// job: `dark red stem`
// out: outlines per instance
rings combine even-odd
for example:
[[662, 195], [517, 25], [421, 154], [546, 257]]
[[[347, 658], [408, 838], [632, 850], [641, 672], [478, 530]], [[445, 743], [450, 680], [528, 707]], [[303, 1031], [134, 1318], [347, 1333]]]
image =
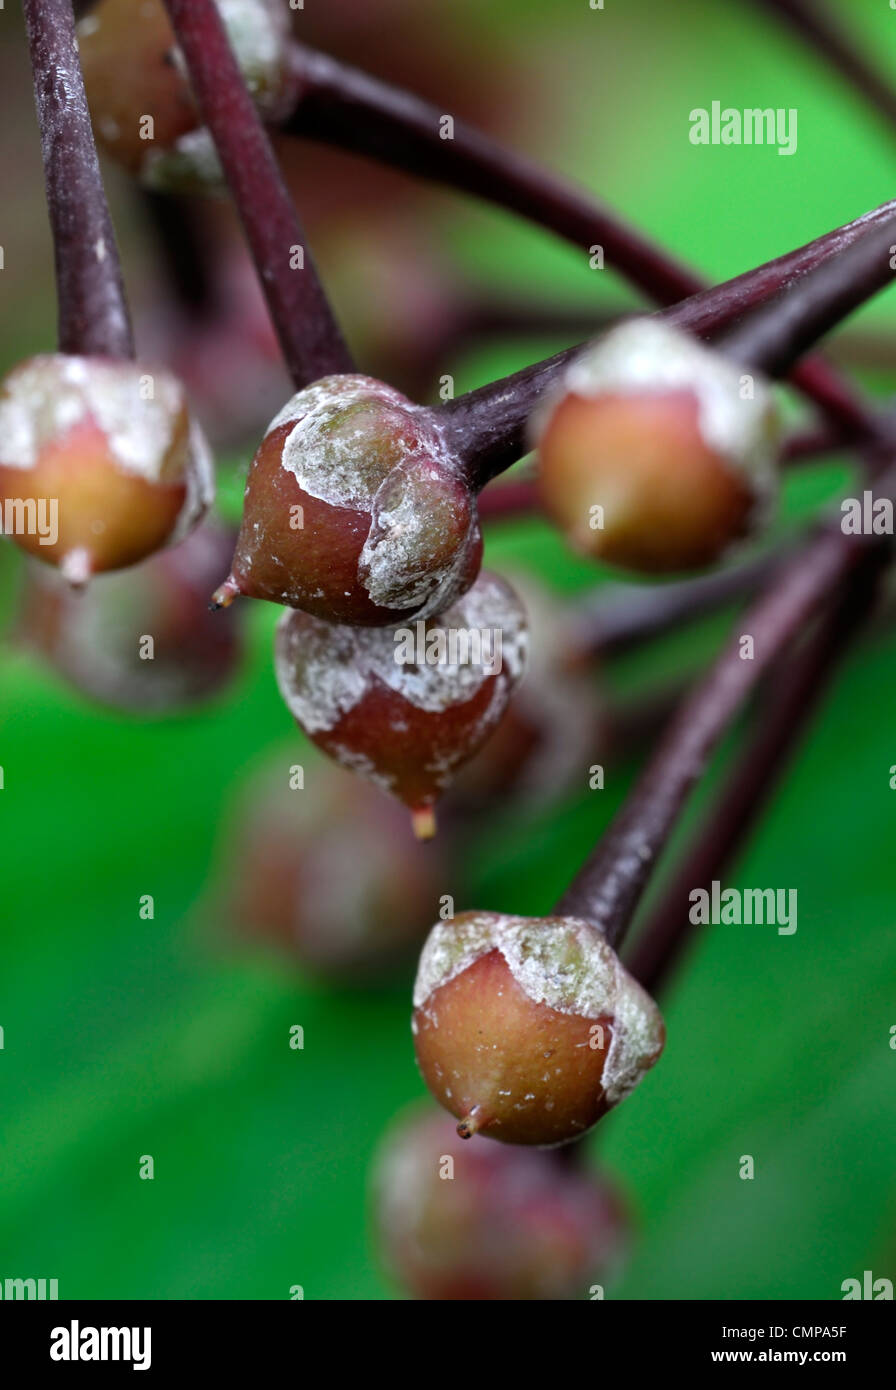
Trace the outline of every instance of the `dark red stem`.
[[290, 373], [299, 389], [327, 374], [352, 371], [353, 363], [319, 279], [301, 227], [266, 134], [238, 66], [214, 0], [165, 0], [203, 119], [214, 140], [230, 188], [243, 223]]
[[479, 498], [478, 509], [480, 520], [511, 519], [539, 512], [539, 501], [535, 482], [529, 478], [506, 482], [486, 489]]
[[578, 666], [595, 657], [617, 652], [749, 597], [770, 583], [780, 573], [791, 554], [789, 549], [762, 555], [741, 564], [714, 571], [695, 579], [647, 586], [616, 584], [602, 587], [596, 596], [570, 619], [567, 662], [571, 666]]
[[709, 890], [714, 879], [719, 881], [742, 846], [791, 759], [834, 674], [872, 606], [878, 590], [881, 565], [887, 553], [878, 548], [857, 568], [833, 609], [820, 619], [816, 629], [775, 679], [757, 715], [755, 728], [705, 815], [702, 826], [644, 926], [627, 963], [632, 973], [652, 995], [658, 994], [699, 928], [689, 918], [692, 891], [700, 888]]
[[[706, 282], [578, 187], [509, 150], [454, 116], [451, 139], [444, 138], [444, 112], [424, 100], [312, 50], [296, 44], [292, 59], [300, 95], [295, 109], [283, 125], [286, 130], [371, 156], [414, 174], [466, 191], [525, 217], [588, 252], [594, 247], [602, 248], [606, 266], [617, 271], [655, 303], [666, 307], [704, 290]], [[800, 365], [793, 379], [833, 420], [859, 432], [868, 413], [862, 402], [826, 363], [814, 359]]]
[[[882, 544], [863, 537], [849, 537], [833, 527], [823, 531], [796, 557], [775, 585], [738, 623], [738, 629], [713, 666], [679, 710], [624, 805], [556, 907], [558, 912], [592, 920], [615, 946], [621, 940], [644, 889], [691, 790], [747, 697], [861, 561], [870, 546]], [[881, 484], [880, 495], [892, 496], [895, 480], [891, 475]], [[740, 635], [752, 638], [752, 657], [745, 659]]]
[[[461, 458], [474, 485], [481, 486], [516, 461], [528, 449], [528, 419], [546, 393], [556, 386], [568, 364], [582, 351], [582, 343], [445, 404], [438, 409], [448, 438]], [[867, 248], [873, 238], [889, 236], [896, 219], [896, 200], [797, 249], [662, 311], [660, 317], [703, 338], [716, 339], [769, 301], [801, 288], [810, 274], [835, 261], [861, 242]], [[817, 358], [798, 365], [791, 373], [791, 379], [805, 386], [805, 372], [811, 368], [813, 382], [824, 380], [827, 414], [835, 427], [848, 440], [880, 438], [880, 420], [854, 398], [847, 386]]]
[[589, 197], [587, 193], [503, 146], [451, 114], [453, 130], [450, 138], [444, 138], [444, 112], [417, 96], [301, 45], [294, 45], [293, 64], [300, 83], [300, 97], [295, 109], [283, 124], [284, 130], [372, 157], [420, 177], [456, 188], [512, 211], [584, 249], [600, 244], [607, 262], [660, 304], [672, 303], [702, 287], [697, 277]]
[[50, 222], [54, 246], [58, 305], [58, 344], [63, 353], [128, 358], [134, 357], [133, 338], [116, 241], [98, 163], [75, 38], [71, 0], [23, 0], [33, 74]]
[[773, 378], [785, 376], [799, 357], [864, 303], [894, 281], [893, 246], [896, 235], [896, 216], [896, 211], [879, 223], [868, 226], [852, 244], [833, 257], [809, 271], [797, 283], [758, 308], [724, 335], [718, 347], [738, 362], [757, 367]]
[[896, 130], [896, 91], [876, 66], [865, 57], [835, 20], [821, 0], [761, 0], [757, 1], [777, 18], [786, 23], [848, 82], [860, 98], [877, 110], [892, 130]]

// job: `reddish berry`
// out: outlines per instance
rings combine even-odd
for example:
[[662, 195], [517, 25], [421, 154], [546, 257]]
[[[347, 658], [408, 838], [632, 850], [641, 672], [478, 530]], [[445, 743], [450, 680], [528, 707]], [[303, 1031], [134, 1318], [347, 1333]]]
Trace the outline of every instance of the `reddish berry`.
[[568, 669], [569, 611], [530, 575], [511, 575], [512, 583], [524, 602], [530, 635], [526, 679], [515, 689], [508, 710], [482, 749], [460, 771], [451, 794], [452, 807], [462, 807], [465, 815], [490, 812], [494, 799], [511, 796], [516, 807], [525, 802], [541, 806], [566, 792], [574, 785], [582, 785], [606, 721], [600, 690], [584, 669]]
[[414, 839], [402, 807], [320, 759], [303, 759], [303, 787], [295, 786], [290, 757], [281, 757], [255, 778], [226, 837], [226, 914], [242, 936], [269, 941], [311, 972], [329, 978], [365, 983], [406, 960], [422, 941], [421, 904], [436, 908], [448, 871], [443, 855], [433, 846], [424, 847]]
[[481, 540], [474, 498], [462, 480], [427, 411], [384, 384], [362, 375], [331, 376], [296, 394], [272, 422], [250, 468], [245, 497], [243, 522], [230, 577], [214, 597], [224, 605], [239, 592], [298, 608], [330, 622], [369, 625], [396, 624], [406, 617], [438, 614], [474, 582], [481, 560]]
[[[77, 26], [80, 58], [97, 141], [111, 156], [142, 177], [147, 184], [165, 190], [203, 188], [221, 183], [221, 171], [211, 138], [202, 126], [167, 13], [160, 0], [101, 0]], [[246, 83], [265, 119], [274, 120], [286, 114], [295, 100], [296, 85], [288, 64], [289, 8], [280, 0], [216, 0]]]
[[575, 360], [566, 371], [561, 390], [536, 423], [540, 491], [544, 505], [576, 549], [594, 558], [647, 573], [692, 569], [715, 562], [733, 542], [756, 528], [775, 489], [775, 431], [772, 399], [768, 385], [688, 335], [655, 319], [635, 319], [619, 326]]
[[83, 583], [93, 573], [129, 566], [187, 535], [205, 512], [214, 491], [211, 459], [201, 432], [190, 419], [182, 386], [165, 370], [149, 374], [133, 362], [55, 354], [35, 357], [15, 368], [0, 385], [0, 499], [3, 527], [20, 547], [45, 562], [56, 565], [72, 583]]
[[418, 835], [434, 833], [433, 803], [457, 770], [483, 743], [502, 716], [523, 669], [527, 644], [526, 614], [509, 585], [498, 577], [483, 571], [473, 588], [436, 620], [419, 621], [407, 629], [339, 627], [298, 612], [286, 613], [277, 628], [275, 663], [280, 690], [293, 716], [314, 742], [338, 762], [366, 776], [412, 808]]
[[241, 647], [237, 622], [208, 613], [208, 582], [233, 542], [231, 529], [207, 524], [196, 529], [186, 540], [121, 573], [97, 577], [85, 594], [75, 594], [51, 568], [30, 563], [28, 567], [20, 625], [24, 640], [39, 651], [75, 688], [108, 706], [161, 714], [218, 693], [236, 669]]
[[581, 920], [556, 917], [537, 919], [471, 912], [433, 927], [422, 953], [414, 993], [413, 1029], [417, 1058], [423, 1077], [436, 1099], [459, 1119], [458, 1132], [465, 1138], [478, 1131], [509, 1143], [555, 1145], [578, 1137], [635, 1087], [659, 1056], [664, 1042], [664, 1026], [654, 1002], [625, 970], [599, 931]]
[[556, 1154], [496, 1145], [465, 1145], [441, 1115], [416, 1110], [391, 1130], [378, 1156], [373, 1183], [374, 1217], [379, 1247], [390, 1274], [416, 1298], [425, 1300], [484, 1301], [589, 1299], [594, 1281], [606, 1282], [616, 1274], [628, 1245], [629, 1223], [623, 1204], [608, 1179], [560, 1160]]

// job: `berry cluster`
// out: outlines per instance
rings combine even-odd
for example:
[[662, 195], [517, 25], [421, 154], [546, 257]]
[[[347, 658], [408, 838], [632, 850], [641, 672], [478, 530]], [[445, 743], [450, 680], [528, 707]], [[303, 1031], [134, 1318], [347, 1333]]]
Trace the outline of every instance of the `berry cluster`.
[[[290, 128], [324, 79], [374, 120], [380, 153], [401, 120], [387, 91], [325, 64], [325, 79], [293, 43], [284, 6], [264, 0], [100, 0], [81, 22], [77, 46], [69, 0], [25, 0], [60, 292], [59, 350], [18, 365], [0, 387], [0, 500], [5, 512], [60, 508], [52, 544], [25, 528], [12, 539], [78, 587], [94, 575], [145, 564], [82, 605], [35, 574], [27, 603], [32, 638], [73, 682], [101, 700], [163, 709], [210, 691], [234, 664], [235, 634], [192, 606], [199, 585], [213, 589], [214, 611], [243, 595], [283, 606], [275, 640], [275, 676], [289, 713], [321, 752], [409, 807], [418, 838], [435, 834], [435, 802], [512, 709], [507, 748], [550, 738], [565, 719], [582, 725], [560, 741], [585, 763], [593, 718], [570, 671], [551, 680], [554, 728], [516, 700], [530, 637], [524, 605], [506, 580], [481, 568], [489, 483], [531, 448], [536, 453], [534, 498], [573, 549], [646, 578], [713, 566], [767, 525], [784, 456], [770, 382], [791, 375], [835, 429], [874, 447], [892, 438], [888, 425], [825, 366], [802, 356], [856, 306], [887, 284], [896, 210], [889, 206], [712, 291], [572, 192], [548, 196], [541, 173], [511, 160], [493, 194], [515, 208], [544, 205], [536, 220], [588, 244], [598, 228], [637, 287], [670, 309], [613, 323], [603, 336], [458, 399], [427, 407], [355, 368], [318, 277], [264, 126]], [[663, 1051], [665, 1027], [646, 986], [663, 963], [630, 973], [617, 949], [694, 781], [758, 680], [845, 584], [876, 577], [883, 551], [827, 529], [808, 542], [752, 616], [765, 641], [748, 667], [728, 648], [679, 714], [622, 811], [551, 913], [531, 918], [492, 911], [448, 913], [424, 942], [414, 993], [413, 1040], [424, 1081], [467, 1140], [476, 1133], [525, 1148], [570, 1145], [636, 1087]], [[135, 362], [118, 258], [90, 128], [106, 150], [156, 191], [227, 184], [236, 201], [296, 391], [266, 429], [249, 468], [240, 529], [225, 578], [229, 533], [197, 526], [213, 499], [212, 460], [176, 377]], [[458, 1144], [428, 1120], [399, 1138], [404, 1168], [390, 1168], [381, 1188], [381, 1217], [392, 1262], [423, 1297], [562, 1297], [608, 1263], [625, 1224], [607, 1190], [553, 1156]], [[274, 939], [324, 974], [350, 976], [416, 941], [448, 868], [412, 843], [394, 805], [320, 776], [313, 816], [262, 797], [245, 818], [230, 907], [239, 926]], [[116, 608], [142, 605], [167, 654], [137, 697], [127, 642], [116, 641]], [[450, 178], [433, 153], [428, 113], [408, 98], [399, 162]], [[452, 156], [462, 185], [481, 189], [501, 155], [461, 129]], [[432, 1183], [432, 1154], [445, 1148], [464, 1176], [445, 1203]], [[329, 913], [304, 911], [309, 883], [332, 884]], [[361, 892], [338, 894], [342, 858], [356, 861]], [[79, 660], [84, 631], [100, 629], [100, 665]]]

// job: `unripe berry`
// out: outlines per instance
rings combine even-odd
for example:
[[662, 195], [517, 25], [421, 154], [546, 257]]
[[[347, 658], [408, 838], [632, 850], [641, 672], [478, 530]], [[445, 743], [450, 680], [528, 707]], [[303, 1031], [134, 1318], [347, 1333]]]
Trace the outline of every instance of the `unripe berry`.
[[[165, 6], [158, 0], [101, 0], [77, 26], [80, 58], [97, 141], [110, 155], [155, 188], [172, 191], [216, 187], [222, 180], [214, 144], [201, 123]], [[295, 99], [296, 82], [288, 66], [289, 10], [282, 0], [215, 0], [241, 70], [261, 114], [270, 121], [286, 114]]]
[[661, 1053], [666, 1033], [656, 1005], [620, 963], [611, 947], [594, 927], [575, 918], [530, 919], [499, 914], [469, 912], [433, 927], [422, 952], [414, 993], [413, 1032], [418, 1063], [427, 1085], [439, 1102], [458, 1118], [462, 1138], [479, 1131], [508, 1143], [555, 1145], [577, 1138], [636, 1086]]
[[0, 500], [3, 525], [17, 545], [41, 560], [57, 566], [72, 583], [84, 583], [91, 574], [133, 565], [163, 546], [185, 537], [205, 512], [213, 494], [212, 462], [201, 431], [190, 419], [182, 386], [166, 371], [147, 372], [131, 361], [54, 354], [35, 357], [15, 368], [0, 385]]
[[646, 573], [694, 569], [717, 561], [731, 544], [757, 527], [776, 489], [774, 408], [770, 388], [757, 373], [749, 373], [689, 335], [655, 318], [624, 322], [583, 353], [566, 369], [560, 390], [535, 421], [539, 486], [544, 505], [576, 549], [591, 557]]
[[296, 720], [315, 743], [337, 761], [367, 777], [412, 808], [417, 833], [424, 836], [434, 833], [433, 804], [455, 772], [484, 742], [501, 717], [524, 666], [528, 638], [524, 611], [509, 584], [484, 571], [471, 589], [436, 620], [419, 621], [410, 629], [338, 627], [297, 611], [285, 614], [277, 627], [275, 667], [281, 694]]
[[384, 625], [440, 613], [471, 585], [480, 567], [482, 546], [475, 501], [427, 412], [387, 385], [362, 375], [328, 376], [294, 396], [272, 422], [250, 468], [245, 495], [243, 523], [230, 576], [214, 598], [224, 605], [239, 592], [297, 608], [334, 623]]
[[[409, 959], [422, 942], [421, 905], [429, 903], [435, 912], [449, 872], [441, 846], [423, 846], [412, 836], [405, 811], [370, 787], [315, 756], [293, 752], [279, 757], [254, 778], [226, 835], [222, 914], [243, 939], [267, 941], [309, 972], [330, 980], [367, 984]], [[291, 774], [295, 757], [301, 755], [302, 787], [296, 786]]]
[[121, 573], [99, 576], [85, 593], [74, 593], [51, 568], [29, 562], [19, 624], [22, 640], [35, 649], [76, 689], [113, 708], [155, 714], [167, 713], [218, 693], [235, 671], [241, 651], [239, 621], [209, 613], [207, 599], [209, 579], [231, 548], [234, 533], [228, 528], [206, 524], [196, 529], [186, 540]]
[[554, 1154], [497, 1145], [465, 1145], [441, 1115], [416, 1110], [392, 1129], [378, 1153], [373, 1180], [373, 1213], [380, 1252], [391, 1275], [416, 1299], [463, 1301], [536, 1301], [588, 1299], [593, 1282], [605, 1283], [615, 1275], [628, 1244], [629, 1223], [623, 1204], [607, 1178], [562, 1161]]

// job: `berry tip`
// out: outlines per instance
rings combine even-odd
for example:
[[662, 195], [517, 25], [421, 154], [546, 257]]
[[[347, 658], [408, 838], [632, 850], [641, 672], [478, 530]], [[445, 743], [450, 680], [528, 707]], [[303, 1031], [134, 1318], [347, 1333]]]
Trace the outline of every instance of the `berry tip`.
[[435, 811], [431, 804], [411, 809], [412, 830], [416, 838], [421, 841], [431, 839], [435, 836], [437, 827]]

